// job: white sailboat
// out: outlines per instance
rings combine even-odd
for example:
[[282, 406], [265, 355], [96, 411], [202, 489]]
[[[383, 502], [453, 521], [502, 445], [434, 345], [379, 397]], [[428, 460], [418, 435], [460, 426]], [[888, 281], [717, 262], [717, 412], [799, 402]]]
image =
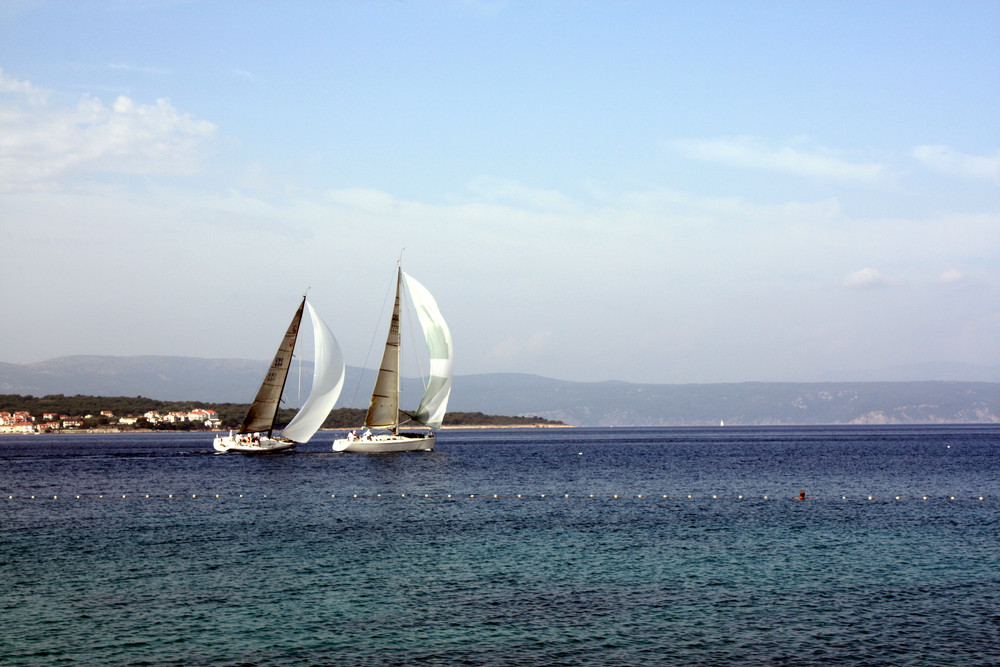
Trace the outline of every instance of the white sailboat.
[[[385, 349], [365, 421], [366, 432], [358, 437], [353, 430], [347, 438], [335, 440], [332, 450], [367, 453], [419, 451], [432, 451], [436, 441], [434, 430], [440, 428], [444, 418], [452, 384], [453, 348], [451, 334], [436, 302], [428, 290], [399, 267], [397, 273], [395, 302]], [[411, 414], [405, 413], [409, 421], [427, 430], [408, 432], [400, 431], [399, 406], [400, 382], [400, 305], [404, 284], [415, 309], [424, 334], [430, 360], [429, 377], [423, 396], [416, 410]], [[371, 433], [372, 428], [387, 429], [389, 432]]]
[[[345, 374], [344, 358], [336, 339], [310, 303], [303, 297], [254, 400], [244, 420], [238, 429], [227, 436], [217, 436], [214, 441], [214, 449], [220, 452], [269, 453], [293, 449], [297, 444], [308, 442], [329, 414], [341, 393]], [[274, 421], [290, 367], [303, 312], [307, 307], [312, 325], [315, 352], [313, 384], [309, 396], [299, 411], [278, 436], [274, 434]]]

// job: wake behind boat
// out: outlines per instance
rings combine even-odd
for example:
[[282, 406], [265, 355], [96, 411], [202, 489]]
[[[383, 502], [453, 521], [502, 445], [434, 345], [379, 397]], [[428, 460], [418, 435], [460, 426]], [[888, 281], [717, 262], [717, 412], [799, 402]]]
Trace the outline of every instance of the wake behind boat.
[[[434, 430], [440, 428], [444, 418], [452, 384], [453, 348], [451, 334], [435, 300], [425, 287], [398, 267], [397, 273], [395, 301], [386, 345], [365, 421], [366, 432], [359, 436], [353, 430], [347, 438], [335, 440], [332, 450], [365, 453], [423, 451], [432, 451], [436, 442]], [[400, 342], [400, 306], [404, 283], [424, 333], [430, 359], [429, 378], [418, 408], [411, 414], [405, 413], [414, 424], [425, 427], [426, 431], [400, 432], [399, 408], [401, 347]], [[371, 434], [371, 428], [387, 429], [388, 433]]]
[[[220, 452], [269, 453], [291, 450], [299, 443], [308, 442], [329, 414], [341, 392], [345, 374], [345, 366], [343, 356], [334, 336], [310, 303], [303, 297], [254, 400], [244, 420], [236, 432], [230, 431], [229, 436], [217, 436], [214, 441], [214, 449]], [[309, 396], [299, 411], [278, 436], [273, 434], [275, 418], [290, 367], [304, 308], [308, 308], [313, 331], [315, 352], [313, 384]]]

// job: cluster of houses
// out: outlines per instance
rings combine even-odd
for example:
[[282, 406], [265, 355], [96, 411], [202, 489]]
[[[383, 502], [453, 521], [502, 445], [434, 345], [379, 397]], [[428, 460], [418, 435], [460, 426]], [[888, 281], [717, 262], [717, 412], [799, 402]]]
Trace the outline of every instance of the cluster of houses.
[[[83, 428], [85, 420], [92, 419], [93, 415], [82, 417], [76, 417], [54, 413], [43, 413], [41, 422], [37, 422], [35, 417], [25, 411], [11, 412], [0, 412], [0, 433], [34, 433]], [[117, 419], [117, 423], [124, 426], [135, 426], [140, 419], [144, 419], [151, 424], [187, 422], [201, 422], [205, 427], [216, 428], [221, 423], [217, 413], [212, 410], [198, 408], [187, 412], [170, 412], [163, 414], [156, 411], [150, 411], [140, 416], [128, 415]], [[112, 421], [116, 419], [112, 410], [102, 410], [99, 416]]]

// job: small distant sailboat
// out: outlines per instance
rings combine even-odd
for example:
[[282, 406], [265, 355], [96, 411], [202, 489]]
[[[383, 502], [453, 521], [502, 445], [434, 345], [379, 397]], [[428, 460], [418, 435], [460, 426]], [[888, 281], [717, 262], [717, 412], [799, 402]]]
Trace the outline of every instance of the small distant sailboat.
[[[334, 336], [310, 303], [303, 297], [254, 400], [244, 420], [235, 433], [231, 431], [228, 436], [217, 436], [214, 441], [214, 449], [220, 452], [270, 453], [293, 449], [297, 444], [308, 442], [326, 419], [340, 395], [345, 375], [345, 365], [343, 355]], [[304, 309], [308, 309], [313, 332], [315, 350], [313, 383], [309, 396], [299, 411], [279, 435], [274, 435], [274, 422], [289, 370]]]
[[[432, 451], [436, 441], [434, 430], [440, 428], [444, 418], [452, 384], [453, 348], [451, 334], [435, 300], [427, 289], [398, 266], [397, 273], [395, 302], [385, 349], [364, 424], [366, 432], [358, 437], [353, 430], [347, 438], [335, 440], [332, 449], [336, 451], [370, 453], [420, 451]], [[399, 404], [401, 347], [400, 342], [400, 305], [404, 284], [415, 309], [423, 331], [430, 359], [429, 378], [419, 406], [412, 414], [404, 413], [414, 423], [427, 429], [426, 431], [400, 432]], [[388, 433], [371, 434], [371, 428], [388, 429]]]

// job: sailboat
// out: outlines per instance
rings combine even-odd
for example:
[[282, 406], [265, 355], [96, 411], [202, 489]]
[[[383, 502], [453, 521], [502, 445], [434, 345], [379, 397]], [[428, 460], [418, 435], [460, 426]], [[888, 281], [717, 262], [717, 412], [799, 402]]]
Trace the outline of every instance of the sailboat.
[[[365, 420], [365, 433], [359, 437], [353, 430], [346, 438], [335, 440], [332, 447], [334, 451], [370, 453], [418, 451], [432, 451], [436, 443], [435, 429], [440, 428], [444, 418], [452, 384], [453, 348], [451, 334], [436, 302], [428, 289], [397, 266], [395, 301], [384, 353]], [[399, 403], [401, 346], [400, 325], [400, 307], [404, 284], [417, 313], [427, 346], [429, 358], [429, 376], [422, 399], [414, 413], [404, 413], [412, 423], [427, 429], [413, 432], [401, 432]], [[389, 431], [372, 434], [371, 428], [384, 429]]]
[[[293, 449], [297, 444], [308, 442], [325, 420], [339, 397], [344, 382], [345, 366], [343, 355], [333, 334], [304, 296], [296, 311], [252, 404], [239, 428], [227, 436], [217, 436], [214, 441], [214, 449], [219, 452], [270, 453]], [[315, 350], [313, 384], [308, 398], [294, 417], [279, 435], [274, 434], [274, 422], [289, 370], [303, 314], [307, 308], [312, 326]]]

